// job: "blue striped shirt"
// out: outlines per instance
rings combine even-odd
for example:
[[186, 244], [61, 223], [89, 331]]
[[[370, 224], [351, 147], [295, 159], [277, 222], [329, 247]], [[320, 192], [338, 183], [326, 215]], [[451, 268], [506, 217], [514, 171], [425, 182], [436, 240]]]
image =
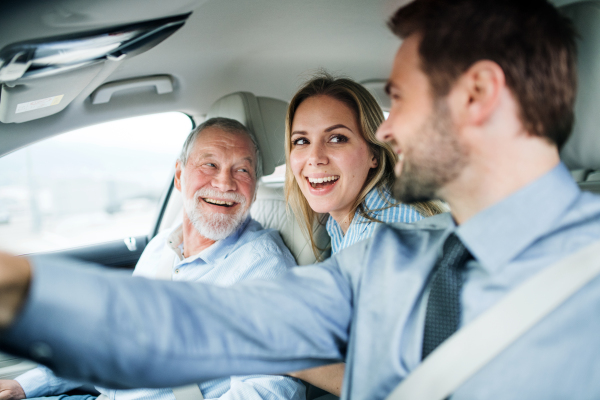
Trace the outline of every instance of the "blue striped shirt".
[[[368, 193], [363, 202], [364, 211], [370, 216], [384, 223], [392, 223], [399, 222], [410, 223], [418, 221], [424, 218], [416, 209], [409, 205], [397, 203], [387, 190], [381, 190], [374, 188]], [[329, 216], [326, 225], [326, 229], [331, 239], [332, 254], [338, 253], [337, 252], [360, 241], [371, 237], [377, 225], [377, 223], [362, 216], [357, 208], [357, 210], [345, 235], [333, 217]], [[388, 208], [390, 203], [397, 205]]]
[[[276, 230], [264, 228], [249, 217], [236, 232], [225, 239], [221, 240], [194, 256], [183, 258], [183, 239], [181, 226], [160, 233], [148, 243], [136, 267], [133, 275], [154, 278], [161, 267], [161, 262], [166, 246], [173, 250], [173, 267], [172, 280], [177, 281], [192, 281], [208, 283], [218, 286], [229, 286], [242, 280], [259, 279], [273, 279], [297, 264]], [[305, 389], [303, 384], [297, 380], [289, 377], [270, 375], [251, 375], [209, 380], [198, 384], [205, 399], [234, 399], [305, 400]], [[54, 375], [50, 369], [41, 366], [16, 378], [24, 390], [27, 398], [60, 394], [81, 386], [80, 383], [60, 378]], [[158, 389], [150, 388], [123, 390], [96, 388], [112, 400], [176, 400], [171, 388]]]

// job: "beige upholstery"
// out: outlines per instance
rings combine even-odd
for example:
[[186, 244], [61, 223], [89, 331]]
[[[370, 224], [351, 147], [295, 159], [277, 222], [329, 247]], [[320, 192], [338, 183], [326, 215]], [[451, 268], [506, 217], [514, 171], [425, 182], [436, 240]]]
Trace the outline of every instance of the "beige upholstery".
[[284, 141], [285, 123], [285, 117], [287, 110], [287, 103], [280, 100], [264, 97], [257, 97], [247, 92], [238, 92], [223, 97], [213, 104], [208, 113], [207, 118], [218, 117], [224, 117], [234, 119], [245, 125], [255, 136], [259, 145], [263, 160], [263, 175], [271, 175], [277, 166], [285, 163]]
[[575, 107], [575, 125], [571, 136], [561, 153], [561, 157], [570, 169], [600, 170], [600, 115], [597, 108], [600, 102], [600, 4], [593, 2], [583, 2], [565, 6], [561, 10], [572, 19], [580, 36], [577, 42], [579, 51], [578, 64], [578, 73], [579, 77], [578, 92]]
[[578, 45], [579, 56], [578, 63], [578, 92], [575, 107], [575, 125], [571, 137], [561, 152], [561, 158], [572, 171], [573, 178], [577, 181], [581, 189], [600, 194], [600, 115], [597, 110], [600, 99], [600, 68], [597, 68], [600, 64], [600, 4], [592, 2], [583, 2], [565, 6], [561, 10], [572, 19], [579, 34]]
[[[316, 260], [315, 256], [309, 243], [304, 236], [295, 218], [291, 212], [286, 212], [286, 206], [282, 187], [268, 187], [263, 185], [259, 187], [256, 200], [251, 209], [251, 215], [265, 227], [278, 229], [285, 243], [295, 257], [299, 265], [304, 265], [313, 264]], [[328, 247], [330, 239], [323, 225], [317, 225], [314, 232], [315, 238], [319, 245], [326, 249]], [[321, 253], [322, 259], [329, 256], [329, 249]]]
[[[284, 164], [285, 160], [284, 144], [285, 128], [285, 117], [287, 110], [287, 103], [280, 100], [263, 97], [257, 97], [247, 92], [238, 92], [226, 96], [215, 102], [206, 117], [225, 117], [235, 119], [244, 124], [256, 137], [263, 160], [263, 171], [266, 176], [274, 172], [275, 167]], [[300, 266], [314, 263], [316, 259], [308, 242], [302, 233], [300, 227], [291, 212], [287, 213], [282, 187], [269, 187], [260, 183], [257, 193], [257, 197], [251, 209], [251, 214], [254, 219], [261, 223], [263, 227], [277, 229]], [[330, 239], [323, 226], [316, 226], [315, 237], [320, 248], [328, 248]]]

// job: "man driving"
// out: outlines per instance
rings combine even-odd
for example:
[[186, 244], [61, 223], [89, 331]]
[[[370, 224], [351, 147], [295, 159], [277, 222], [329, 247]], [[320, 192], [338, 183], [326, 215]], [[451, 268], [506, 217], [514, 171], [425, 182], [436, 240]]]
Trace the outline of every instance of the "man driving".
[[[132, 275], [154, 279], [203, 282], [224, 287], [243, 280], [270, 279], [282, 274], [295, 265], [295, 261], [275, 229], [265, 230], [249, 216], [250, 207], [254, 199], [261, 162], [257, 146], [252, 135], [240, 122], [225, 118], [211, 118], [189, 133], [176, 164], [174, 185], [183, 197], [183, 222], [175, 228], [161, 232], [147, 245]], [[281, 376], [252, 375], [210, 380], [183, 389], [177, 388], [118, 390], [97, 387], [103, 400], [181, 400], [182, 393], [192, 393], [193, 397], [182, 397], [186, 400], [214, 399], [291, 399], [304, 400], [305, 387], [298, 380]], [[55, 399], [92, 400], [92, 396], [56, 396], [79, 387], [80, 383], [56, 377], [48, 368], [39, 367], [11, 380], [0, 380], [0, 400], [13, 400], [53, 395]], [[170, 339], [175, 342], [179, 338], [175, 335]]]
[[[402, 40], [387, 84], [392, 103], [389, 118], [381, 127], [377, 137], [392, 144], [400, 159], [396, 171], [395, 196], [402, 201], [442, 198], [450, 205], [453, 213], [412, 225], [380, 226], [371, 239], [344, 250], [318, 266], [295, 269], [275, 281], [247, 282], [225, 290], [195, 283], [177, 290], [164, 283], [115, 279], [40, 258], [21, 259], [4, 256], [1, 262], [2, 320], [7, 329], [1, 339], [4, 347], [20, 354], [29, 354], [64, 375], [92, 381], [134, 386], [182, 384], [208, 378], [250, 372], [281, 373], [345, 360], [346, 366], [342, 399], [383, 399], [450, 339], [465, 329], [524, 282], [600, 238], [600, 197], [581, 192], [558, 156], [572, 129], [576, 85], [575, 36], [571, 23], [546, 0], [416, 0], [396, 11], [389, 25]], [[598, 334], [600, 319], [592, 317], [600, 307], [600, 279], [595, 278], [460, 384], [453, 394], [454, 399], [517, 398], [598, 398], [600, 394]], [[129, 304], [121, 314], [133, 321], [126, 329], [97, 332], [112, 321], [115, 300]], [[61, 289], [67, 285], [94, 292], [83, 305]], [[184, 344], [174, 347], [164, 339], [185, 328]], [[186, 310], [186, 317], [174, 320], [157, 305]], [[95, 347], [70, 332], [74, 328], [103, 343]], [[68, 327], [54, 328], [58, 312], [74, 320]], [[460, 354], [452, 358], [455, 371], [463, 364]], [[127, 299], [132, 290], [152, 293]], [[144, 335], [140, 343], [127, 339], [133, 334]], [[138, 315], [152, 309], [151, 318], [140, 319]], [[88, 351], [90, 357], [74, 357]]]

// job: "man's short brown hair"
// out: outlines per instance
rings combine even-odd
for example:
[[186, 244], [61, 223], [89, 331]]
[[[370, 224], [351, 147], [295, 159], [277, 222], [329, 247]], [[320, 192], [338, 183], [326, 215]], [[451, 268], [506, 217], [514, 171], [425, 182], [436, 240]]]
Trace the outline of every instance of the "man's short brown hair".
[[508, 87], [512, 92], [520, 106], [520, 118], [526, 130], [534, 135], [547, 138], [561, 148], [568, 138], [574, 121], [573, 108], [577, 82], [575, 32], [569, 19], [559, 13], [557, 9], [545, 0], [417, 0], [399, 9], [389, 22], [390, 29], [402, 39], [415, 34], [421, 37], [419, 50], [422, 71], [428, 76], [434, 97], [446, 96], [454, 83], [471, 65], [480, 60], [490, 60], [495, 62], [503, 69]]

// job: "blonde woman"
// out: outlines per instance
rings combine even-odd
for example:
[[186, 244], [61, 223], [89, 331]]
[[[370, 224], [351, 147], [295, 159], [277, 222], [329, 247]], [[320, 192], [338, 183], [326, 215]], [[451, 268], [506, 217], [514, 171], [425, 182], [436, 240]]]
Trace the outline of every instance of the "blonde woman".
[[[442, 205], [435, 202], [420, 203], [408, 205], [395, 202], [390, 193], [394, 177], [394, 167], [397, 157], [389, 146], [378, 141], [375, 137], [375, 132], [384, 119], [382, 111], [375, 99], [363, 86], [349, 79], [333, 77], [327, 74], [321, 74], [308, 81], [296, 94], [289, 105], [286, 123], [286, 172], [285, 185], [286, 199], [304, 231], [311, 241], [312, 248], [317, 258], [320, 253], [313, 236], [314, 224], [325, 222], [327, 231], [331, 238], [331, 249], [334, 254], [340, 250], [372, 235], [377, 223], [412, 222], [443, 211]], [[340, 394], [345, 364], [341, 363], [297, 372], [290, 374], [336, 395]]]

